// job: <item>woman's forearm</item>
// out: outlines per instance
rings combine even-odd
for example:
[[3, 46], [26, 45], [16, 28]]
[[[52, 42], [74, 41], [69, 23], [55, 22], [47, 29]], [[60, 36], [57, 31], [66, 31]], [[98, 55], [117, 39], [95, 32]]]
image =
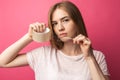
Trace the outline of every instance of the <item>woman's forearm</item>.
[[15, 59], [15, 58], [22, 49], [32, 41], [32, 38], [31, 40], [28, 34], [26, 34], [26, 35], [21, 38], [21, 39], [17, 41], [6, 49], [6, 50], [1, 53], [0, 58], [0, 66], [3, 66], [9, 63], [13, 60]]
[[94, 56], [90, 56], [86, 58], [86, 60], [89, 66], [91, 75], [92, 75], [92, 79], [95, 80], [106, 80], [103, 73], [102, 72], [102, 71], [99, 66]]

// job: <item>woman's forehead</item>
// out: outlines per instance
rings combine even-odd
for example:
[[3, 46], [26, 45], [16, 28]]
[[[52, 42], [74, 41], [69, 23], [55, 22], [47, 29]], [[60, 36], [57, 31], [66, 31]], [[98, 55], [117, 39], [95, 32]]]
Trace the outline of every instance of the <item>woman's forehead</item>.
[[65, 17], [69, 17], [69, 14], [63, 9], [60, 8], [56, 9], [53, 13], [52, 17], [52, 21], [57, 21]]

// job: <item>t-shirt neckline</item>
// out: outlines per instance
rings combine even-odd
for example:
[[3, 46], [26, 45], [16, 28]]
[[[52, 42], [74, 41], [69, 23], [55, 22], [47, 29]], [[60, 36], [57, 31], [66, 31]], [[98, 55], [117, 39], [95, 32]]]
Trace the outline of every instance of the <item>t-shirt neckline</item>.
[[62, 55], [62, 56], [75, 61], [80, 60], [83, 58], [83, 53], [80, 54], [75, 56], [71, 56], [67, 55], [60, 50], [58, 50], [60, 55]]

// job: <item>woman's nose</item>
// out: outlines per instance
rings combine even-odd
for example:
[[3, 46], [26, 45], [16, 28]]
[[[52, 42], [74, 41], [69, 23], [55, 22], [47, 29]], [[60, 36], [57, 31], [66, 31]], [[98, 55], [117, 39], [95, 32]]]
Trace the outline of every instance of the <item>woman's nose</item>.
[[61, 31], [65, 29], [63, 25], [60, 23], [59, 23], [58, 27], [59, 31]]

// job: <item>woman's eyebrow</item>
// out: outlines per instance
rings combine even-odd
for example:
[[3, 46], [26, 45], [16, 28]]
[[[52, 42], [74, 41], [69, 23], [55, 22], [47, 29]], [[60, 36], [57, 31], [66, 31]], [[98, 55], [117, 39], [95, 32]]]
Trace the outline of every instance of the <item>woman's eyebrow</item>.
[[[69, 18], [69, 16], [65, 16], [59, 19], [62, 20], [66, 18]], [[52, 23], [53, 23], [57, 21], [52, 21]]]
[[62, 20], [66, 18], [69, 18], [69, 16], [65, 16], [60, 19], [61, 20]]

